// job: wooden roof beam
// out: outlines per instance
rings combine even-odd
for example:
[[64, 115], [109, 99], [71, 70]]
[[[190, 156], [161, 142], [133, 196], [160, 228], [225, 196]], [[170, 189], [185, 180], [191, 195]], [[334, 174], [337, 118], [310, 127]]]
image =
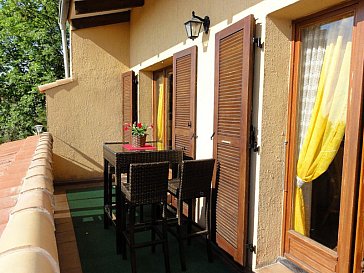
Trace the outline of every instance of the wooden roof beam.
[[80, 29], [99, 26], [127, 22], [131, 21], [130, 20], [130, 9], [129, 11], [107, 14], [94, 16], [79, 18], [75, 18], [71, 20], [71, 24], [74, 30], [75, 29]]
[[136, 7], [140, 7], [144, 5], [144, 0], [89, 0], [75, 0], [75, 14], [78, 15], [99, 12], [114, 10], [121, 9], [126, 9]]

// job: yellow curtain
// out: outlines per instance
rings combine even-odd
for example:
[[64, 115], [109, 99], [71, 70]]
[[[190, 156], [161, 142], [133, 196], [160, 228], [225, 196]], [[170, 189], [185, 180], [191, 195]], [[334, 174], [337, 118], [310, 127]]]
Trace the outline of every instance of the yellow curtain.
[[157, 145], [158, 149], [163, 149], [165, 148], [164, 143], [165, 120], [165, 102], [164, 87], [162, 82], [159, 86], [158, 94], [159, 96], [158, 101], [157, 120]]
[[294, 230], [304, 235], [308, 235], [308, 231], [305, 223], [305, 208], [301, 186], [305, 183], [312, 181], [326, 171], [333, 160], [340, 146], [344, 135], [346, 123], [347, 101], [349, 85], [351, 48], [351, 38], [344, 34], [348, 29], [340, 24], [335, 34], [335, 39], [329, 37], [326, 49], [314, 108], [311, 117], [309, 125], [299, 156], [297, 164], [297, 184], [295, 192], [295, 197], [293, 226]]

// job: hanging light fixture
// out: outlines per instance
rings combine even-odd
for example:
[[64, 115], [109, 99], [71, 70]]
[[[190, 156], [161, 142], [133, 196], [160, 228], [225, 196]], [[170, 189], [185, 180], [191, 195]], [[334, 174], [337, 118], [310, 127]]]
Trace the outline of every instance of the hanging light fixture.
[[204, 31], [207, 35], [209, 28], [210, 24], [210, 20], [208, 16], [206, 16], [203, 18], [200, 17], [195, 15], [195, 13], [193, 10], [192, 14], [192, 18], [188, 21], [184, 23], [186, 31], [188, 38], [192, 39], [193, 40], [198, 37], [201, 29], [202, 24], [204, 28]]

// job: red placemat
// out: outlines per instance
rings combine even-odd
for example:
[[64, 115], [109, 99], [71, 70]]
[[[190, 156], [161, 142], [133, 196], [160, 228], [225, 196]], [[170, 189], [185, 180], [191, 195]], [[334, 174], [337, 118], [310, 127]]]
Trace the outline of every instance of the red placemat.
[[147, 145], [146, 143], [144, 147], [135, 147], [130, 144], [123, 144], [123, 147], [127, 149], [128, 150], [154, 150], [157, 148], [153, 146], [148, 144]]

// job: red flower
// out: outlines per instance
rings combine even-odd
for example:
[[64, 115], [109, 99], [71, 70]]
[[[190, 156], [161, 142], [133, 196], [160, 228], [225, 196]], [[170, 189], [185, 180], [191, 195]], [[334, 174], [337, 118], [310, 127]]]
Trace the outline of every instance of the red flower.
[[137, 125], [138, 128], [142, 128], [142, 123], [139, 122]]
[[154, 129], [153, 124], [151, 124], [150, 127], [151, 128], [153, 129], [153, 127]]
[[126, 131], [130, 128], [128, 126], [124, 126], [124, 131]]

